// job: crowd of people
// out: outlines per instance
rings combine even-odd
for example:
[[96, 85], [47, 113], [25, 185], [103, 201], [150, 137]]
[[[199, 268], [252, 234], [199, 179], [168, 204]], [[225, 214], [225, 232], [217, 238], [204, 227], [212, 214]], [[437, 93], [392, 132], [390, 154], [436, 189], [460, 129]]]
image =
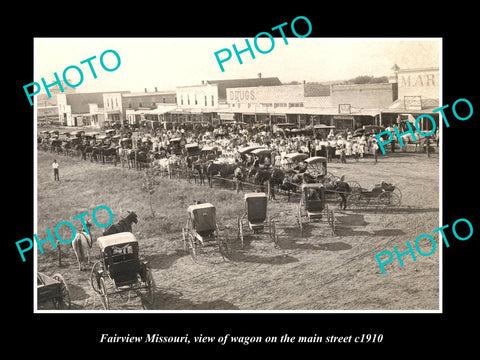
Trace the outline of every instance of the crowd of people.
[[368, 156], [375, 157], [379, 150], [377, 141], [374, 135], [353, 136], [353, 131], [347, 130], [336, 132], [331, 129], [329, 133], [318, 134], [292, 133], [284, 131], [273, 132], [266, 129], [253, 133], [242, 126], [231, 125], [233, 126], [222, 126], [213, 129], [209, 128], [199, 131], [186, 130], [182, 128], [176, 128], [169, 130], [160, 129], [152, 130], [142, 129], [133, 136], [135, 142], [143, 142], [148, 144], [149, 150], [155, 152], [168, 147], [172, 139], [181, 139], [181, 145], [197, 143], [200, 148], [204, 146], [215, 147], [223, 159], [234, 161], [238, 159], [238, 149], [250, 146], [263, 146], [272, 150], [272, 154], [268, 160], [273, 165], [284, 160], [286, 155], [290, 153], [304, 153], [310, 156], [324, 156], [330, 161], [336, 161], [345, 163], [349, 158], [357, 161]]

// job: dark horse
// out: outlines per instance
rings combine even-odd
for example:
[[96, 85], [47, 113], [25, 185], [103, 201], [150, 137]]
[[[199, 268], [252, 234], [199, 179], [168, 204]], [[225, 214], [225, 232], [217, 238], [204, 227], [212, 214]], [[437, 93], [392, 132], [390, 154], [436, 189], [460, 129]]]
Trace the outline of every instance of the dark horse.
[[128, 211], [129, 214], [124, 218], [120, 220], [117, 224], [114, 224], [110, 226], [103, 232], [103, 236], [109, 235], [122, 232], [132, 232], [132, 223], [138, 224], [138, 219], [136, 213], [132, 211]]
[[327, 192], [327, 194], [329, 190], [336, 192], [339, 195], [341, 199], [340, 204], [340, 209], [341, 209], [345, 210], [347, 206], [347, 196], [351, 193], [351, 189], [350, 185], [346, 182], [344, 180], [344, 176], [343, 176], [338, 180], [336, 180], [326, 183], [325, 186]]
[[[223, 179], [227, 179], [233, 177], [235, 174], [235, 170], [241, 165], [237, 163], [234, 164], [218, 163], [210, 161], [207, 165], [206, 170], [209, 186], [212, 187], [213, 185], [213, 176], [218, 175]], [[222, 180], [223, 184], [225, 180]]]

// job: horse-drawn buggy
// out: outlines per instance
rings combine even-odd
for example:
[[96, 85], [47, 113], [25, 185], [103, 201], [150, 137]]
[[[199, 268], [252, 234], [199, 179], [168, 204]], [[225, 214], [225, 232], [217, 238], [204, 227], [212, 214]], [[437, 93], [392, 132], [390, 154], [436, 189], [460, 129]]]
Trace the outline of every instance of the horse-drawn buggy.
[[92, 268], [91, 275], [91, 285], [93, 289], [100, 297], [103, 306], [106, 311], [110, 308], [110, 303], [109, 296], [126, 292], [135, 292], [142, 300], [142, 305], [145, 307], [154, 303], [155, 284], [152, 273], [148, 262], [140, 259], [138, 242], [135, 237], [131, 232], [122, 232], [110, 235], [98, 237], [97, 243], [100, 249], [101, 260], [97, 261]]
[[266, 227], [269, 229], [269, 236], [272, 241], [277, 244], [278, 237], [276, 233], [276, 226], [272, 216], [267, 216], [267, 203], [268, 199], [266, 194], [256, 192], [254, 193], [247, 193], [244, 195], [245, 207], [245, 211], [241, 216], [237, 218], [238, 232], [238, 237], [241, 243], [242, 250], [244, 247], [244, 230], [245, 224], [255, 234], [262, 233]]
[[168, 147], [171, 154], [177, 155], [181, 155], [182, 153], [182, 143], [183, 139], [181, 138], [173, 138], [169, 140], [169, 145]]
[[263, 168], [267, 166], [267, 167], [272, 163], [271, 158], [272, 149], [260, 148], [252, 151], [251, 152], [251, 153], [254, 157], [254, 167], [255, 165], [255, 161], [258, 160], [258, 167]]
[[45, 307], [47, 303], [51, 303], [54, 309], [61, 310], [70, 309], [71, 303], [69, 291], [68, 287], [62, 275], [58, 273], [55, 274], [51, 277], [37, 271], [37, 304]]
[[217, 146], [204, 145], [201, 149], [200, 154], [201, 159], [202, 159], [205, 161], [214, 160], [217, 158], [217, 154], [218, 148]]
[[351, 208], [364, 208], [373, 205], [379, 208], [388, 208], [386, 207], [394, 208], [400, 206], [402, 195], [400, 189], [394, 184], [387, 183], [383, 181], [381, 184], [376, 184], [372, 189], [368, 190], [360, 187], [353, 190], [348, 199]]
[[281, 164], [281, 168], [288, 172], [292, 172], [299, 169], [300, 165], [310, 156], [308, 154], [304, 153], [294, 152], [296, 153], [290, 153], [285, 155], [283, 160]]
[[325, 193], [325, 186], [321, 183], [305, 183], [300, 186], [301, 194], [300, 203], [299, 203], [297, 219], [301, 234], [303, 231], [303, 222], [305, 218], [308, 223], [326, 221], [331, 228], [333, 234], [335, 234], [336, 226], [334, 211], [330, 209], [327, 203]]
[[187, 221], [185, 227], [182, 228], [182, 233], [184, 248], [186, 252], [190, 254], [193, 260], [197, 262], [199, 251], [203, 250], [207, 242], [217, 247], [223, 258], [228, 257], [229, 249], [227, 242], [220, 237], [218, 226], [216, 222], [216, 208], [210, 203], [202, 203], [200, 204], [190, 205], [187, 210]]

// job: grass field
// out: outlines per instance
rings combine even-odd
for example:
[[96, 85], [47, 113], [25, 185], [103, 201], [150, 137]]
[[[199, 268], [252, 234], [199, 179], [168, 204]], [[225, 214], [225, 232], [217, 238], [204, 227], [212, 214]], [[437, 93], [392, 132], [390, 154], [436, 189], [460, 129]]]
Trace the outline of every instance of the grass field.
[[[405, 266], [401, 267], [396, 259], [384, 267], [387, 273], [383, 275], [374, 257], [377, 253], [397, 247], [402, 252], [407, 250], [406, 241], [413, 243], [420, 234], [429, 234], [438, 227], [439, 195], [439, 168], [438, 153], [429, 158], [422, 154], [402, 153], [380, 157], [376, 166], [371, 159], [363, 159], [357, 163], [329, 163], [329, 172], [357, 181], [366, 189], [384, 180], [395, 183], [402, 191], [402, 207], [395, 210], [340, 210], [332, 203], [338, 222], [337, 234], [333, 237], [326, 223], [307, 224], [303, 236], [299, 236], [296, 218], [299, 198], [295, 194], [289, 203], [284, 195], [269, 203], [269, 211], [277, 220], [280, 247], [276, 248], [267, 235], [248, 233], [244, 250], [238, 247], [236, 218], [243, 212], [243, 194], [217, 187], [198, 186], [183, 179], [160, 178], [152, 199], [155, 216], [151, 213], [148, 195], [142, 191], [143, 173], [109, 165], [103, 165], [39, 151], [37, 165], [37, 185], [38, 233], [40, 240], [46, 237], [45, 228], [54, 229], [56, 225], [86, 211], [90, 214], [98, 205], [106, 205], [113, 211], [115, 223], [131, 209], [139, 215], [139, 222], [132, 229], [139, 242], [142, 256], [151, 263], [157, 287], [153, 310], [439, 310], [439, 250], [429, 257], [417, 256], [416, 262], [408, 255], [403, 257]], [[186, 209], [195, 199], [215, 204], [221, 236], [231, 241], [234, 251], [230, 260], [225, 261], [213, 247], [206, 247], [197, 264], [184, 253], [181, 230], [186, 220]], [[70, 287], [73, 309], [99, 309], [99, 300], [95, 302], [88, 271], [80, 272], [71, 245], [61, 245], [63, 266], [58, 268], [57, 253], [46, 243], [45, 254], [38, 254], [38, 270], [50, 274], [61, 272]], [[112, 308], [125, 310], [140, 309], [138, 300], [112, 296]], [[51, 164], [56, 157], [60, 165], [60, 182], [54, 182]], [[105, 224], [108, 219], [107, 214], [99, 211], [98, 221]], [[95, 238], [101, 235], [102, 230], [94, 225], [91, 230]], [[62, 235], [66, 240], [72, 234], [66, 230]], [[98, 248], [94, 245], [93, 254], [98, 257]], [[427, 253], [431, 246], [426, 244], [422, 248]], [[75, 225], [82, 226], [77, 219]]]

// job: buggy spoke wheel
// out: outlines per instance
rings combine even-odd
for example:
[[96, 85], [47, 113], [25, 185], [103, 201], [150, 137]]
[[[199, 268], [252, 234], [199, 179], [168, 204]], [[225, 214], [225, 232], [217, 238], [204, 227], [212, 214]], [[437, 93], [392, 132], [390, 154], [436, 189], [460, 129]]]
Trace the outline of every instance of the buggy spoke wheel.
[[187, 245], [187, 251], [190, 255], [191, 256], [193, 261], [196, 262], [197, 260], [197, 255], [195, 245], [195, 240], [193, 235], [192, 234], [188, 234]]
[[151, 305], [153, 305], [154, 301], [155, 287], [156, 287], [152, 272], [150, 268], [147, 268], [146, 271], [146, 281], [145, 281], [147, 289], [146, 295], [146, 299], [145, 300]]
[[391, 206], [394, 207], [399, 207], [401, 203], [402, 196], [401, 191], [397, 188], [391, 192], [391, 199], [390, 197]]
[[361, 204], [361, 197], [360, 193], [356, 192], [354, 192], [347, 198], [347, 202], [351, 208], [357, 209], [360, 208]]
[[66, 309], [70, 309], [71, 305], [71, 301], [68, 287], [65, 281], [63, 275], [57, 273], [53, 275], [53, 279], [57, 280], [60, 284], [59, 285], [60, 295], [56, 298], [54, 300], [54, 305], [56, 309], [64, 310]]
[[188, 253], [187, 243], [186, 236], [186, 230], [183, 226], [182, 229], [182, 237], [184, 249], [185, 252]]
[[97, 261], [93, 266], [91, 272], [90, 280], [92, 288], [96, 293], [100, 293], [100, 283], [101, 273], [104, 269], [103, 264], [101, 261]]
[[243, 230], [243, 226], [241, 218], [239, 218], [238, 227], [238, 234], [241, 244], [241, 249], [244, 249], [244, 241]]
[[301, 207], [299, 207], [298, 214], [298, 223], [300, 231], [300, 236], [303, 236], [303, 227], [302, 220]]
[[391, 192], [382, 192], [377, 198], [376, 200], [377, 208], [383, 208], [387, 207], [391, 205]]
[[100, 298], [103, 306], [105, 310], [109, 310], [109, 303], [105, 279], [102, 277], [100, 280]]

